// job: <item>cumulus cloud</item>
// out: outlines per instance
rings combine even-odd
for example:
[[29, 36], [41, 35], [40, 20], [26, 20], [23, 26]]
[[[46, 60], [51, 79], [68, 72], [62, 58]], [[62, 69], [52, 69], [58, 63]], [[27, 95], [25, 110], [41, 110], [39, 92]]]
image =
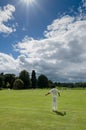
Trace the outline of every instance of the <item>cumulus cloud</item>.
[[[18, 71], [24, 69], [28, 70], [29, 72], [33, 69], [35, 69], [38, 75], [39, 74], [45, 74], [50, 79], [54, 81], [61, 82], [71, 82], [86, 81], [86, 19], [84, 11], [85, 11], [86, 3], [85, 5], [86, 1], [84, 0], [83, 1], [83, 5], [77, 9], [79, 10], [79, 11], [76, 16], [65, 15], [52, 21], [51, 25], [48, 25], [46, 30], [44, 32], [44, 36], [45, 38], [37, 40], [36, 39], [25, 36], [24, 39], [15, 45], [13, 45], [15, 51], [20, 53], [21, 54], [17, 57], [16, 61], [11, 57], [8, 56], [9, 61], [7, 61], [5, 65], [3, 64], [6, 68], [7, 64], [8, 66], [15, 70], [15, 65], [18, 68], [20, 68], [15, 71]], [[2, 59], [1, 58], [2, 64], [5, 57], [5, 56], [1, 55]], [[79, 8], [83, 11], [83, 16], [82, 13]], [[11, 67], [10, 65], [10, 64], [13, 66]], [[10, 62], [11, 59], [11, 63]]]
[[10, 73], [8, 72], [12, 73], [16, 73], [17, 75], [18, 71], [16, 71], [20, 68], [18, 68], [19, 66], [19, 62], [18, 64], [17, 60], [14, 59], [11, 55], [0, 53], [0, 72]]
[[83, 6], [84, 7], [86, 7], [86, 0], [82, 0]]
[[[45, 38], [43, 39], [37, 40], [26, 36], [22, 41], [15, 45], [15, 50], [21, 53], [19, 59], [25, 67], [29, 69], [36, 69], [37, 72], [46, 74], [49, 78], [54, 80], [57, 81], [71, 82], [74, 81], [85, 81], [86, 74], [85, 69], [86, 71], [85, 65], [86, 67], [86, 41], [86, 23], [85, 14], [83, 10], [83, 18], [79, 9], [79, 14], [76, 16], [72, 16], [66, 15], [54, 20], [53, 21], [50, 26], [49, 24], [47, 27], [47, 31], [46, 29], [44, 33]], [[83, 1], [83, 6], [85, 11], [86, 3], [85, 5], [86, 1], [84, 0]], [[78, 7], [81, 8], [82, 11], [83, 9], [82, 7]]]
[[[61, 22], [61, 23], [64, 28], [65, 29], [60, 29], [55, 29], [56, 25], [58, 26], [58, 21], [59, 20], [56, 20], [48, 27], [52, 28], [51, 31], [47, 29], [47, 38], [39, 40], [37, 40], [27, 37], [24, 38], [23, 41], [19, 42], [15, 47], [16, 51], [20, 52], [20, 56], [19, 59], [21, 62], [23, 67], [27, 68], [28, 70], [31, 69], [36, 69], [38, 73], [45, 73], [49, 78], [54, 80], [54, 79], [58, 81], [58, 80], [69, 81], [79, 80], [85, 80], [84, 75], [82, 79], [82, 75], [85, 73], [86, 59], [86, 43], [85, 45], [86, 37], [86, 33], [85, 35], [86, 29], [86, 22], [85, 20], [81, 21], [71, 21], [71, 17], [69, 16], [71, 22], [70, 22], [66, 25], [68, 26], [66, 30], [64, 26], [65, 26], [66, 23], [62, 22], [62, 21], [64, 18], [61, 18]], [[65, 15], [65, 20], [67, 18], [68, 20], [68, 16], [66, 17]], [[55, 34], [54, 32], [54, 28], [55, 30]], [[60, 19], [59, 22], [60, 24]], [[55, 26], [54, 25], [55, 22]]]
[[86, 0], [82, 0], [82, 4], [83, 5], [79, 6], [78, 10], [80, 14], [80, 18], [82, 19], [86, 19]]
[[16, 31], [15, 27], [11, 27], [6, 24], [8, 21], [13, 19], [13, 15], [12, 15], [14, 11], [15, 13], [15, 7], [12, 5], [9, 4], [5, 6], [2, 8], [4, 9], [0, 8], [0, 33], [3, 33], [8, 34]]

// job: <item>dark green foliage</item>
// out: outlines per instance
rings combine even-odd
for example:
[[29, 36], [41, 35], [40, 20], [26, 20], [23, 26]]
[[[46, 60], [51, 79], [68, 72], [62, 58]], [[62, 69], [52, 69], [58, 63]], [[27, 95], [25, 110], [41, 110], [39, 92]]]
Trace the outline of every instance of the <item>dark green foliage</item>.
[[32, 84], [32, 88], [36, 88], [36, 80], [37, 82], [36, 78], [36, 74], [34, 69], [32, 72], [31, 78]]
[[72, 88], [86, 88], [86, 82], [75, 82], [77, 83], [70, 82], [72, 83], [68, 82], [69, 83], [64, 82], [60, 82], [56, 81], [58, 82], [53, 82], [52, 80], [48, 80], [48, 78], [44, 75], [39, 75], [39, 76], [36, 80], [36, 75], [35, 70], [32, 70], [31, 78], [30, 80], [29, 72], [25, 70], [23, 70], [23, 72], [22, 70], [17, 78], [15, 75], [16, 74], [9, 74], [11, 73], [7, 74], [1, 73], [0, 76], [0, 89], [4, 88], [8, 88], [12, 89], [13, 88], [13, 84], [16, 79], [21, 79], [23, 81], [24, 85], [23, 89], [36, 88], [51, 88], [52, 85], [59, 86], [57, 87]]
[[10, 85], [11, 90], [12, 89], [14, 81], [15, 81], [15, 75], [13, 74], [5, 74], [4, 77], [5, 86], [3, 87], [7, 88], [7, 83], [11, 84]]
[[10, 88], [10, 83], [8, 81], [6, 84], [6, 88]]
[[29, 74], [26, 70], [22, 70], [24, 71], [21, 71], [19, 75], [19, 79], [21, 79], [24, 83], [24, 89], [26, 89], [30, 88], [31, 84], [31, 82]]
[[24, 89], [24, 83], [21, 79], [17, 79], [14, 81], [13, 88], [14, 89]]
[[0, 74], [0, 90], [3, 86], [3, 75]]
[[48, 78], [44, 75], [40, 75], [38, 78], [38, 87], [41, 88], [48, 88]]
[[[49, 89], [50, 88], [54, 85], [52, 81], [50, 79], [48, 82]], [[56, 86], [57, 86], [57, 85], [56, 84]]]

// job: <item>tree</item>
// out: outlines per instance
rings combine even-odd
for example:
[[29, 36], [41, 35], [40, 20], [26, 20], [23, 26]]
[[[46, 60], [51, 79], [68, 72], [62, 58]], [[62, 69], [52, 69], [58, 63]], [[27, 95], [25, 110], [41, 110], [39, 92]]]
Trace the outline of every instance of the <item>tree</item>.
[[0, 90], [3, 86], [3, 77], [0, 73]]
[[8, 81], [6, 84], [6, 88], [10, 88], [10, 83]]
[[41, 88], [48, 88], [48, 78], [44, 75], [43, 74], [39, 76], [38, 79], [38, 87]]
[[48, 84], [48, 85], [50, 89], [53, 85], [53, 82], [50, 80], [49, 79]]
[[20, 79], [16, 79], [13, 84], [13, 89], [24, 89], [24, 82]]
[[7, 83], [11, 84], [10, 85], [10, 88], [14, 87], [13, 86], [13, 84], [15, 80], [15, 75], [13, 74], [5, 74], [4, 77], [5, 87], [7, 87]]
[[32, 71], [31, 80], [32, 84], [32, 88], [36, 88], [36, 75], [35, 70]]
[[22, 70], [24, 71], [21, 71], [19, 75], [19, 79], [21, 79], [24, 83], [24, 89], [26, 89], [30, 88], [31, 83], [29, 74], [26, 70]]
[[0, 89], [4, 87], [4, 73], [0, 73]]

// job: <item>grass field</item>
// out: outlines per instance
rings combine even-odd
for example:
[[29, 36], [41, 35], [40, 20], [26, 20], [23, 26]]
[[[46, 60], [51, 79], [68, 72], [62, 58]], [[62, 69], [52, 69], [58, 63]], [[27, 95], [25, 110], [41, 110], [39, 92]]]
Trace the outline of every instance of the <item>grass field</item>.
[[[41, 90], [42, 89], [39, 89], [35, 90], [9, 90], [1, 90], [0, 93], [0, 130], [86, 130], [86, 90], [64, 90], [61, 92], [61, 96], [59, 97], [58, 98], [59, 106], [58, 104], [59, 112], [59, 113], [52, 112], [51, 103], [51, 95], [47, 96], [45, 96], [45, 93], [49, 90], [45, 89]], [[65, 110], [66, 114], [66, 115], [63, 116], [61, 113], [63, 113]]]

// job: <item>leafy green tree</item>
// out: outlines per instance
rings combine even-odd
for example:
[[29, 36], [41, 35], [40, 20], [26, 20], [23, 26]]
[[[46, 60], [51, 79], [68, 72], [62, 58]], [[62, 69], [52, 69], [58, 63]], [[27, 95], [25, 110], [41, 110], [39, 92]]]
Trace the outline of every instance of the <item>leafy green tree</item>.
[[31, 84], [30, 75], [29, 77], [29, 72], [25, 71], [27, 70], [22, 70], [19, 75], [19, 79], [21, 79], [24, 83], [24, 89], [26, 89], [30, 88]]
[[36, 78], [36, 74], [34, 69], [32, 72], [31, 78], [32, 88], [36, 88], [36, 80], [37, 82]]
[[4, 77], [5, 87], [7, 87], [7, 83], [11, 84], [10, 85], [10, 88], [14, 87], [13, 86], [13, 84], [15, 80], [15, 75], [13, 74], [5, 74]]
[[3, 77], [0, 73], [0, 90], [3, 86]]
[[10, 83], [8, 82], [7, 81], [6, 88], [10, 88]]
[[53, 82], [50, 80], [49, 79], [48, 84], [48, 85], [50, 89], [53, 85]]
[[16, 79], [13, 84], [13, 89], [24, 89], [24, 82], [20, 79]]
[[44, 75], [43, 74], [39, 76], [38, 79], [38, 87], [41, 88], [48, 88], [48, 78]]

